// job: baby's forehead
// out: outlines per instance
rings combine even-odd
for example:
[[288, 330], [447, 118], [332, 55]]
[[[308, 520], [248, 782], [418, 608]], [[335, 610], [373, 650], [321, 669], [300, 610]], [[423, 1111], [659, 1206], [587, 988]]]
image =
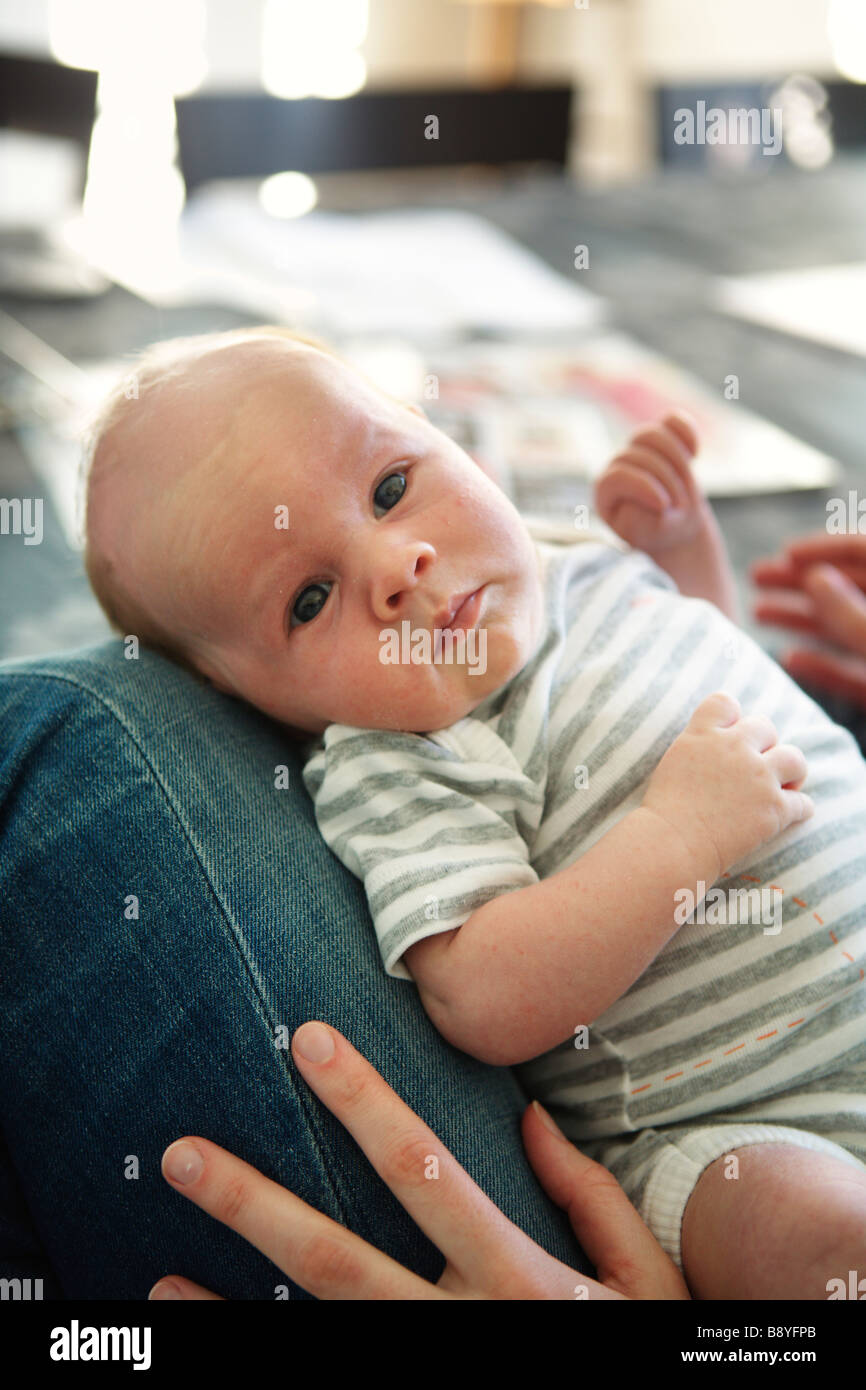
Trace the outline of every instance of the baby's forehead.
[[209, 484], [235, 486], [238, 471], [280, 475], [282, 487], [292, 479], [308, 477], [328, 460], [330, 489], [341, 489], [374, 448], [382, 433], [414, 418], [339, 358], [301, 343], [254, 339], [216, 348], [183, 362], [181, 369], [128, 409], [127, 422], [116, 443], [132, 464], [117, 477], [127, 505], [137, 495], [147, 511], [176, 505], [183, 512], [193, 495]]
[[396, 405], [348, 363], [333, 355], [303, 343], [263, 339], [227, 348], [199, 365], [212, 400], [235, 409], [250, 406], [245, 414], [269, 424], [281, 416], [290, 417], [313, 428], [343, 417], [349, 424], [369, 413], [382, 417], [392, 413]]
[[[264, 445], [282, 449], [291, 444], [289, 452], [301, 464], [321, 463], [326, 456], [333, 466], [344, 456], [349, 468], [367, 456], [382, 434], [408, 430], [410, 422], [418, 423], [403, 406], [346, 362], [333, 355], [303, 346], [284, 354], [266, 350], [247, 357], [243, 367], [243, 375], [235, 380], [235, 398], [242, 402], [242, 422]], [[334, 466], [332, 474], [335, 484], [341, 471]]]
[[234, 382], [239, 390], [259, 384], [265, 389], [290, 380], [297, 388], [303, 386], [314, 392], [338, 395], [347, 390], [364, 393], [375, 389], [352, 365], [333, 354], [297, 340], [278, 338], [262, 338], [248, 340], [218, 348], [194, 362], [192, 367], [211, 377], [214, 383]]

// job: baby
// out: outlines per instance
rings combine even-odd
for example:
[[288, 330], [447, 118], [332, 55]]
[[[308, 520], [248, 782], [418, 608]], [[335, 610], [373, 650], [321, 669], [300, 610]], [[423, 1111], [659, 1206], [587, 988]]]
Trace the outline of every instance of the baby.
[[[169, 343], [144, 355], [132, 391], [117, 390], [92, 428], [86, 519], [88, 576], [112, 622], [280, 721], [302, 742], [304, 777], [326, 843], [364, 883], [386, 972], [415, 983], [432, 1022], [453, 1045], [492, 1065], [511, 1065], [573, 1140], [612, 1171], [699, 1298], [827, 1298], [866, 1269], [866, 767], [856, 746], [732, 621], [734, 590], [719, 531], [689, 467], [698, 443], [688, 418], [676, 413], [638, 433], [597, 482], [598, 531], [573, 533], [567, 545], [536, 539], [493, 478], [413, 407], [391, 399], [327, 349], [282, 330], [262, 328]], [[392, 637], [402, 631], [438, 641], [401, 646], [397, 661]], [[469, 661], [467, 636], [485, 636], [485, 661]]]

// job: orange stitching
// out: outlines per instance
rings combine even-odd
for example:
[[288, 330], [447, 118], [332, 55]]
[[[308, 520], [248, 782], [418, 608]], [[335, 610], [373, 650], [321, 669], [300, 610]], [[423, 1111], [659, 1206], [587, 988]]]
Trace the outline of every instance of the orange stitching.
[[[654, 1083], [646, 1083], [629, 1091], [632, 1096], [652, 1088]], [[753, 1041], [762, 1041], [777, 1035], [779, 1030], [775, 1029], [758, 1036]], [[725, 1051], [722, 1056], [728, 1056], [748, 1045], [743, 1042]], [[685, 1071], [681, 1070], [664, 1076], [665, 1083], [683, 1075]], [[800, 1025], [806, 1020], [805, 1015], [787, 1024], [789, 1029]], [[829, 1000], [817, 1008], [813, 1017], [838, 1000]], [[710, 1064], [714, 1059], [710, 1058], [693, 1065], [694, 1070]], [[792, 901], [803, 909], [808, 910], [808, 906], [802, 899], [794, 897]], [[761, 883], [760, 878], [742, 874], [743, 880]], [[834, 945], [839, 945], [838, 940], [831, 928], [827, 930]], [[817, 913], [813, 911], [812, 916], [822, 927], [825, 923]], [[841, 952], [851, 963], [855, 963], [854, 958], [845, 950]], [[773, 884], [769, 885], [774, 891], [785, 892], [778, 885]], [[866, 973], [861, 966], [859, 976], [861, 981], [866, 977]], [[852, 984], [843, 991], [840, 998], [856, 985]], [[730, 873], [723, 873], [722, 878], [730, 878]]]

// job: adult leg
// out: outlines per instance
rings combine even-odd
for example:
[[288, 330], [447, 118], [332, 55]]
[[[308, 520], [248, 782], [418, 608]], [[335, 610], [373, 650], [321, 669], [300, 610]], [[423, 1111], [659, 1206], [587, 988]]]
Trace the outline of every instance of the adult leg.
[[4, 1145], [0, 1160], [0, 1276], [44, 1272], [45, 1296], [143, 1299], [159, 1275], [179, 1272], [229, 1298], [270, 1299], [285, 1277], [259, 1253], [172, 1191], [160, 1176], [160, 1157], [167, 1144], [184, 1133], [200, 1133], [232, 1151], [424, 1277], [437, 1279], [443, 1259], [401, 1208], [343, 1128], [305, 1087], [284, 1044], [303, 1020], [321, 1018], [340, 1029], [433, 1129], [496, 1204], [549, 1252], [589, 1273], [566, 1218], [543, 1194], [525, 1159], [518, 1124], [526, 1100], [510, 1071], [484, 1066], [447, 1045], [433, 1029], [411, 984], [391, 980], [382, 970], [362, 886], [333, 856], [319, 837], [294, 748], [277, 725], [147, 652], [127, 663], [117, 641], [70, 656], [0, 666], [0, 997], [7, 1046], [0, 1097]]

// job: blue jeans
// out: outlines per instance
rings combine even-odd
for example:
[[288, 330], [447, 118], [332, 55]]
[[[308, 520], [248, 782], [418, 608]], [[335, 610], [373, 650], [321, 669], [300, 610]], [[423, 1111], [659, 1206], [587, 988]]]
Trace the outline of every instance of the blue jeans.
[[[591, 1272], [565, 1216], [543, 1193], [525, 1158], [518, 1124], [527, 1100], [510, 1070], [485, 1066], [449, 1046], [430, 1024], [413, 985], [384, 975], [362, 886], [331, 853], [319, 836], [295, 751], [278, 725], [150, 653], [125, 661], [120, 641], [107, 641], [82, 652], [0, 664], [0, 1001], [3, 1019], [0, 1176], [0, 1277], [43, 1278], [45, 1298], [144, 1299], [158, 1276], [178, 1272], [229, 1298], [270, 1300], [286, 1277], [259, 1252], [168, 1187], [159, 1170], [164, 1147], [181, 1135], [195, 1132], [219, 1143], [426, 1279], [437, 1280], [444, 1263], [339, 1123], [306, 1087], [281, 1040], [307, 1019], [322, 1018], [342, 1032], [435, 1132], [497, 1206], [546, 1250], [583, 1272]], [[289, 768], [289, 787], [275, 786], [278, 766]]]

